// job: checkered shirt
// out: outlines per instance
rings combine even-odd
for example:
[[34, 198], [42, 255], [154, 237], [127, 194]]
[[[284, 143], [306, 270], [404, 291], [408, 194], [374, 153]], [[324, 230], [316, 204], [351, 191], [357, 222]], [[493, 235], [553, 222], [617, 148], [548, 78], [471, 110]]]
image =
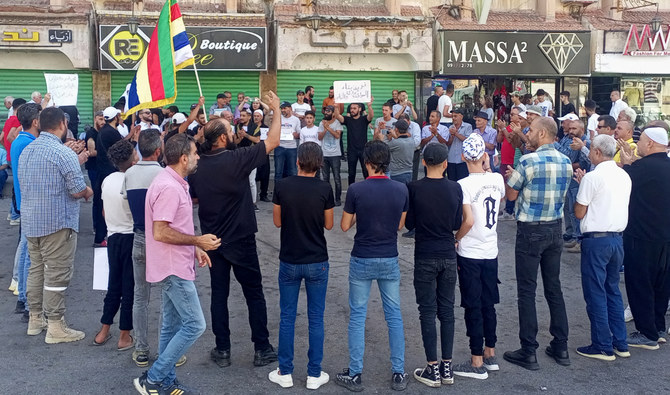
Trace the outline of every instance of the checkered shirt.
[[84, 190], [86, 185], [77, 156], [71, 149], [65, 146], [56, 135], [46, 132], [41, 132], [38, 138], [23, 150], [19, 159], [19, 175], [22, 200], [21, 205], [21, 215], [22, 225], [27, 237], [40, 237], [54, 233], [62, 229], [70, 228], [78, 232], [80, 204], [79, 200], [71, 196]]
[[520, 222], [550, 221], [562, 218], [565, 195], [572, 178], [572, 167], [570, 159], [555, 149], [553, 144], [547, 144], [540, 147], [534, 152], [522, 156], [507, 183], [510, 187], [520, 192], [516, 205], [516, 217]]

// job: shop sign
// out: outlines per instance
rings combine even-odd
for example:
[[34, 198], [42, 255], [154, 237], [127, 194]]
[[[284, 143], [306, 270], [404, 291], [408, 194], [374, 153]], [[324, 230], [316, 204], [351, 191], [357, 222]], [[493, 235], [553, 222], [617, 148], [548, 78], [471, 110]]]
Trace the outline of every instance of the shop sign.
[[448, 75], [478, 75], [487, 74], [491, 75], [540, 76], [585, 75], [590, 73], [590, 33], [558, 32], [543, 33], [527, 32], [498, 32], [444, 31], [443, 36], [443, 56], [442, 73]]
[[666, 56], [670, 55], [670, 25], [665, 33], [661, 27], [657, 32], [653, 33], [649, 25], [644, 25], [639, 33], [636, 25], [632, 23], [624, 46], [623, 55], [634, 56]]
[[[0, 47], [61, 47], [63, 43], [72, 43], [72, 30], [60, 30], [53, 27], [45, 26], [4, 25], [0, 29]], [[52, 32], [62, 32], [57, 35], [63, 39], [60, 40], [51, 40]], [[69, 32], [69, 35], [66, 36], [63, 32]]]
[[51, 29], [48, 31], [49, 37], [49, 43], [72, 43], [72, 30], [56, 29]]
[[[267, 70], [267, 44], [265, 27], [185, 27], [194, 56], [197, 69], [206, 70]], [[139, 26], [137, 35], [131, 35], [126, 25], [101, 25], [100, 30], [100, 70], [132, 70], [136, 69], [143, 55], [155, 26]]]

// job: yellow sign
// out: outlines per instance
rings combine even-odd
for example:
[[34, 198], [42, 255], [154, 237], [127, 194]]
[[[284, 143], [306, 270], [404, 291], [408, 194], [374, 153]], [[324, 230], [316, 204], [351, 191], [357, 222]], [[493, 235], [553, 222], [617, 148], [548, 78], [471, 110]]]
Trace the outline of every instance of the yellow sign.
[[137, 35], [133, 35], [127, 31], [119, 31], [108, 41], [109, 49], [109, 53], [118, 63], [135, 62], [140, 60], [145, 50], [145, 44], [141, 37]]
[[32, 34], [28, 35], [28, 29], [24, 28], [19, 32], [6, 32], [8, 31], [3, 32], [3, 37], [2, 41], [7, 42], [39, 42], [39, 32], [32, 32]]

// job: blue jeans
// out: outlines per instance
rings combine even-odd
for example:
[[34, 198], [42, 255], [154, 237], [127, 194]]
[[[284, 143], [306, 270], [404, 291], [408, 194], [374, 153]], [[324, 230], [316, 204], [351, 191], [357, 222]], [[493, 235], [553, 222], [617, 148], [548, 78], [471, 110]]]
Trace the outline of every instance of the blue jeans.
[[4, 170], [0, 170], [0, 195], [8, 178], [8, 173], [6, 169], [2, 169]]
[[412, 180], [412, 175], [411, 171], [406, 173], [396, 174], [392, 174], [390, 177], [392, 180], [400, 182], [406, 185], [410, 183]]
[[623, 262], [623, 240], [621, 236], [613, 236], [598, 238], [584, 238], [582, 242], [581, 263], [582, 285], [586, 308], [591, 324], [591, 340], [594, 347], [601, 351], [613, 352], [613, 346], [621, 350], [627, 350], [626, 338], [627, 334], [624, 319], [624, 310], [621, 292], [619, 288], [619, 270]]
[[278, 278], [280, 297], [280, 305], [281, 315], [279, 328], [278, 361], [281, 374], [292, 374], [294, 367], [293, 363], [294, 351], [294, 333], [300, 287], [303, 279], [305, 280], [309, 328], [308, 376], [319, 377], [321, 373], [321, 364], [323, 357], [324, 327], [324, 312], [329, 270], [329, 265], [327, 261], [318, 263], [306, 264], [292, 264], [281, 261]]
[[360, 258], [352, 256], [350, 260], [349, 281], [349, 295], [350, 317], [348, 328], [348, 339], [350, 358], [349, 368], [351, 376], [361, 373], [363, 368], [363, 360], [365, 345], [365, 324], [369, 297], [372, 281], [376, 279], [379, 288], [388, 329], [392, 373], [404, 373], [404, 358], [405, 344], [403, 322], [400, 307], [400, 294], [399, 290], [400, 274], [397, 257], [385, 258]]
[[[26, 290], [28, 274], [30, 266], [30, 258], [28, 252], [28, 242], [22, 225], [20, 227], [20, 238], [15, 255], [15, 260], [18, 264], [18, 292], [19, 290], [18, 300], [25, 303], [27, 302], [26, 295]], [[25, 309], [28, 309], [27, 303]]]
[[188, 350], [202, 334], [206, 328], [206, 324], [196, 289], [193, 281], [185, 280], [171, 274], [160, 282], [162, 290], [162, 324], [159, 342], [159, 353], [158, 358], [148, 371], [148, 379], [154, 383], [159, 383], [166, 387], [171, 385], [176, 377], [175, 364]]
[[579, 188], [579, 184], [572, 180], [566, 194], [564, 210], [564, 217], [567, 240], [577, 240], [581, 237], [580, 224], [580, 220], [575, 217], [574, 206]]
[[296, 162], [297, 156], [297, 148], [289, 148], [277, 147], [274, 151], [275, 180], [279, 180], [286, 177], [292, 176], [297, 174]]

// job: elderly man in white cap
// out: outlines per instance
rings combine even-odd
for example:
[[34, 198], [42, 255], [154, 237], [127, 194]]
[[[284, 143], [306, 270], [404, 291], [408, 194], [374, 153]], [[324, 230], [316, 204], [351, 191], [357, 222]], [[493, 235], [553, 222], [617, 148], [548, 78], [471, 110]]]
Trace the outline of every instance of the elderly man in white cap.
[[665, 314], [670, 294], [670, 211], [667, 206], [667, 198], [670, 194], [670, 160], [666, 153], [668, 142], [668, 131], [659, 127], [648, 127], [643, 132], [637, 145], [637, 152], [641, 159], [635, 160], [635, 155], [627, 142], [618, 140], [623, 168], [629, 175], [632, 181], [632, 189], [629, 207], [629, 221], [623, 235], [626, 289], [630, 306], [637, 330], [628, 336], [628, 346], [654, 350], [659, 348], [658, 343], [666, 342]]
[[622, 235], [628, 220], [628, 207], [632, 181], [625, 171], [619, 168], [613, 160], [616, 149], [616, 142], [613, 137], [603, 134], [594, 138], [589, 155], [591, 162], [596, 168], [587, 174], [584, 169], [576, 169], [575, 180], [580, 184], [574, 207], [575, 216], [581, 220], [582, 242], [581, 263], [582, 286], [587, 311], [591, 324], [591, 345], [577, 348], [577, 354], [587, 357], [607, 361], [615, 361], [615, 355], [622, 357], [630, 356], [626, 339], [626, 330], [622, 297], [619, 288], [619, 270], [622, 266], [624, 253]]

